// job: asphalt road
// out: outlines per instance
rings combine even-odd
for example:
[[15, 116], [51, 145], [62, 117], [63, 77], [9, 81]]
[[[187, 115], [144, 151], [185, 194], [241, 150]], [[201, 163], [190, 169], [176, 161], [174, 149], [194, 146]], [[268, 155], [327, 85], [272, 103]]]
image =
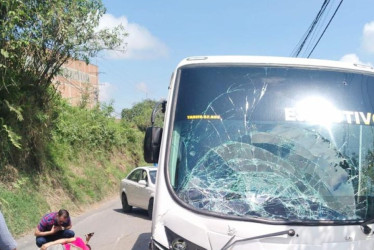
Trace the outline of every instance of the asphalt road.
[[[148, 244], [151, 234], [151, 221], [148, 217], [146, 211], [134, 208], [132, 213], [126, 215], [122, 212], [120, 199], [118, 197], [103, 204], [97, 208], [89, 211], [77, 217], [72, 217], [73, 229], [76, 235], [84, 239], [84, 235], [91, 232], [95, 233], [91, 239], [90, 244], [93, 250], [124, 250], [128, 249], [137, 250], [144, 250], [148, 249]], [[38, 249], [35, 244], [35, 236], [29, 235], [17, 240], [18, 245], [16, 249], [25, 250], [33, 250]]]

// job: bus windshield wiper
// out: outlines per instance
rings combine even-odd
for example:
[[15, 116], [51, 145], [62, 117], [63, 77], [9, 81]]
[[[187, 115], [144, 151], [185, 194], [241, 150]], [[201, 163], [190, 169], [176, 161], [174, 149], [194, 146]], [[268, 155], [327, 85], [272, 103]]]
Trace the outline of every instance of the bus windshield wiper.
[[283, 231], [267, 234], [261, 235], [253, 237], [243, 239], [232, 242], [235, 237], [235, 235], [232, 236], [229, 241], [225, 244], [221, 250], [225, 250], [230, 248], [231, 247], [235, 244], [239, 242], [249, 241], [252, 240], [265, 238], [277, 236], [283, 235], [287, 235], [292, 237], [295, 236], [295, 231], [294, 229], [291, 229]]
[[372, 229], [372, 228], [367, 225], [368, 224], [374, 223], [374, 218], [370, 218], [372, 219], [368, 219], [366, 220], [362, 223], [360, 225], [362, 232], [367, 235], [371, 233]]

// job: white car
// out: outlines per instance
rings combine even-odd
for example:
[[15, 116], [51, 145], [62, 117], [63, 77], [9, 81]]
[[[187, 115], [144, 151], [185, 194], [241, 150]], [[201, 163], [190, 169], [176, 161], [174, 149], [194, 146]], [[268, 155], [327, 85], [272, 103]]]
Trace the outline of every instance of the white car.
[[153, 204], [155, 192], [155, 183], [156, 179], [157, 167], [145, 166], [147, 167], [138, 167], [131, 171], [127, 177], [121, 180], [120, 191], [120, 196], [121, 198], [123, 211], [126, 213], [131, 212], [133, 206], [147, 210], [150, 218], [152, 218]]

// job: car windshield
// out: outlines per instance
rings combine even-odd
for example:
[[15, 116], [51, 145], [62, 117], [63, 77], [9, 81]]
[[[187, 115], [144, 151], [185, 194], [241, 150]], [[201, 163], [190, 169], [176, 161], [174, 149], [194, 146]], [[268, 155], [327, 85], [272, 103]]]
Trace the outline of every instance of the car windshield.
[[157, 171], [155, 170], [150, 170], [149, 173], [150, 178], [152, 183], [155, 184]]
[[374, 77], [368, 74], [338, 70], [286, 67], [242, 66], [186, 66], [179, 70], [178, 90], [174, 118], [168, 170], [171, 186], [180, 200], [194, 209], [220, 215], [236, 216], [246, 218], [259, 218], [273, 221], [302, 222], [330, 221], [343, 222], [355, 222], [374, 217], [374, 181]]

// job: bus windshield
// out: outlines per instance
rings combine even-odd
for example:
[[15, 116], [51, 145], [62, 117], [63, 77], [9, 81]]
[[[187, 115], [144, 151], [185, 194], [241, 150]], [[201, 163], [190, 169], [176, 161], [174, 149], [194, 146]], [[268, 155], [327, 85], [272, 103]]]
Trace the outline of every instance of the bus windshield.
[[170, 184], [178, 199], [191, 209], [215, 215], [291, 223], [328, 221], [348, 223], [354, 223], [374, 217], [374, 76], [366, 73], [332, 69], [277, 66], [215, 65], [198, 66], [183, 66], [179, 69], [175, 105], [172, 124], [172, 139], [169, 147], [168, 174]]

